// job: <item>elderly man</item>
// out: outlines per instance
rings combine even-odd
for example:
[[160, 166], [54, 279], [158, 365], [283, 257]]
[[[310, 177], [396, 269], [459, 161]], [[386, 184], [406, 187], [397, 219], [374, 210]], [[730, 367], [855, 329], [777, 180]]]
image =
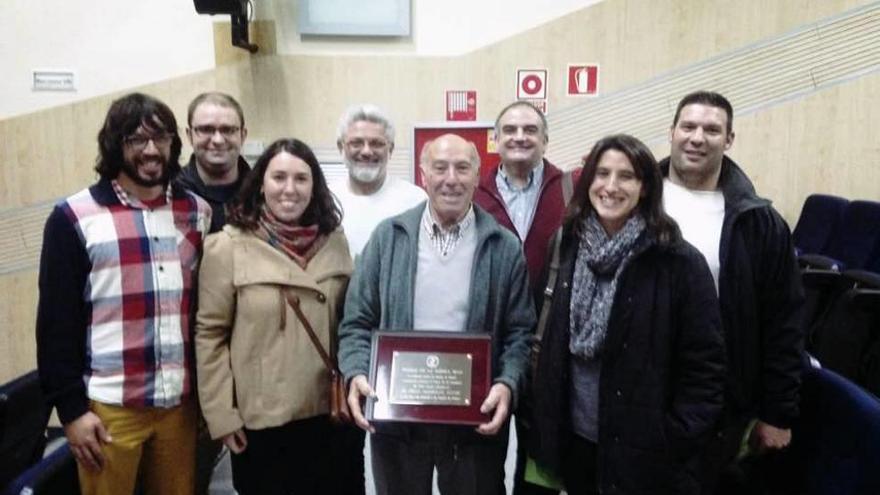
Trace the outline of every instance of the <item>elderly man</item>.
[[[437, 468], [439, 489], [444, 493], [475, 494], [501, 493], [508, 432], [508, 418], [522, 384], [535, 317], [521, 248], [516, 237], [471, 201], [479, 176], [479, 156], [473, 144], [455, 135], [447, 134], [425, 145], [420, 162], [427, 187], [429, 201], [379, 224], [366, 246], [347, 295], [344, 318], [340, 326], [340, 368], [349, 383], [349, 403], [358, 426], [375, 434], [371, 435], [373, 470], [378, 494], [430, 494], [432, 471]], [[493, 338], [493, 384], [480, 409], [491, 417], [476, 428], [443, 425], [369, 424], [361, 412], [362, 398], [374, 396], [367, 379], [370, 362], [370, 342], [372, 330], [443, 330], [451, 332], [486, 332]]]
[[208, 201], [212, 208], [213, 214], [211, 225], [211, 233], [219, 231], [225, 223], [225, 204], [237, 193], [250, 169], [248, 164], [241, 155], [241, 150], [247, 135], [243, 111], [239, 103], [230, 95], [217, 92], [208, 92], [199, 95], [193, 99], [188, 108], [188, 124], [186, 134], [193, 149], [189, 162], [183, 169], [177, 179], [180, 185]]
[[165, 104], [149, 96], [134, 92], [113, 102], [98, 136], [99, 157], [95, 168], [101, 179], [95, 184], [57, 203], [46, 223], [40, 266], [37, 324], [38, 368], [48, 401], [56, 407], [78, 466], [81, 491], [85, 494], [133, 493], [137, 477], [142, 476], [147, 494], [189, 494], [193, 493], [197, 411], [194, 389], [192, 333], [193, 284], [203, 237], [207, 234], [211, 213], [208, 203], [170, 182], [178, 171], [181, 144], [174, 115]]
[[724, 153], [734, 144], [733, 110], [729, 101], [718, 93], [699, 91], [685, 96], [678, 105], [670, 131], [671, 155], [659, 164], [666, 175], [663, 198], [666, 210], [678, 223], [685, 239], [699, 249], [707, 260], [718, 290], [729, 363], [724, 419], [705, 459], [703, 493], [713, 493], [719, 471], [736, 456], [744, 435], [748, 432], [750, 445], [757, 451], [783, 448], [790, 443], [792, 425], [798, 415], [801, 363], [804, 338], [800, 326], [803, 290], [788, 226], [767, 200], [759, 197], [746, 173]]
[[339, 200], [344, 212], [342, 225], [349, 243], [352, 257], [359, 255], [374, 229], [382, 220], [398, 214], [424, 201], [426, 197], [424, 190], [401, 179], [387, 176], [387, 163], [394, 149], [394, 125], [376, 105], [364, 104], [350, 107], [340, 118], [337, 134], [337, 145], [348, 171], [348, 177], [333, 181], [328, 186]]

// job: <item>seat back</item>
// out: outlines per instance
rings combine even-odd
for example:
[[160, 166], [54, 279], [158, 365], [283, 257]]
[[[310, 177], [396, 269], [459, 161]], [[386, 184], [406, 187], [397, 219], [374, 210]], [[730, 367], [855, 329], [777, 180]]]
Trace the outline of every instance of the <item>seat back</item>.
[[76, 462], [65, 439], [62, 445], [31, 467], [22, 473], [7, 486], [2, 495], [53, 495], [57, 494], [74, 495], [80, 494]]
[[804, 487], [809, 494], [848, 493], [859, 494], [880, 493], [880, 471], [877, 467], [877, 461], [880, 457], [880, 400], [844, 378], [829, 370], [811, 368], [805, 373], [802, 390], [801, 416], [793, 431], [789, 455], [793, 456], [798, 475], [804, 483]]
[[812, 194], [806, 198], [793, 233], [793, 241], [799, 253], [823, 254], [823, 251], [829, 243], [833, 232], [836, 228], [849, 201], [844, 198], [830, 195], [818, 194]]
[[44, 400], [36, 370], [0, 386], [0, 487], [6, 486], [10, 481], [41, 458], [46, 444], [46, 432], [50, 411]]
[[864, 269], [869, 263], [877, 245], [880, 241], [880, 203], [873, 201], [857, 200], [849, 203], [845, 209], [838, 225], [833, 234], [824, 254], [842, 262], [847, 269]]

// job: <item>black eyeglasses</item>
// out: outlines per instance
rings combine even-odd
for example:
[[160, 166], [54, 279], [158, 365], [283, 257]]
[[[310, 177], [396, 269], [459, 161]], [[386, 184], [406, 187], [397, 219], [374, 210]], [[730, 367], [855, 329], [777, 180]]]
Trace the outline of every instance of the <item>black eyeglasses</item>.
[[151, 140], [156, 147], [166, 147], [172, 143], [173, 135], [169, 133], [163, 133], [150, 136], [136, 134], [128, 136], [123, 139], [124, 144], [125, 144], [137, 151], [144, 149]]
[[237, 126], [221, 126], [217, 127], [205, 125], [206, 126], [194, 126], [192, 129], [196, 136], [203, 138], [213, 137], [218, 131], [224, 138], [230, 138], [240, 131], [241, 128]]

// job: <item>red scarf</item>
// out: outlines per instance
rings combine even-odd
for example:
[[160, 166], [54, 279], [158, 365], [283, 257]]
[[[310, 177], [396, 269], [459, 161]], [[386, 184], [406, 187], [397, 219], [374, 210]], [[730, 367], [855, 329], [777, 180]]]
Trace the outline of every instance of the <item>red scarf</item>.
[[327, 235], [319, 235], [318, 225], [303, 226], [291, 225], [277, 219], [268, 207], [264, 204], [262, 208], [255, 235], [287, 255], [302, 268], [306, 268], [308, 263], [314, 255], [323, 245], [327, 239]]

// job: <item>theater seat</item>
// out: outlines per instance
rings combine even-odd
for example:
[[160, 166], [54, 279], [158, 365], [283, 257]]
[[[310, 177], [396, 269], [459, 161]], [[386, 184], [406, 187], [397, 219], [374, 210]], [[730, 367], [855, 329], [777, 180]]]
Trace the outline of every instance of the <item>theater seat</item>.
[[799, 257], [799, 262], [804, 266], [813, 269], [841, 271], [845, 269], [863, 269], [872, 264], [872, 257], [880, 240], [880, 203], [874, 201], [859, 200], [850, 202], [846, 207], [837, 228], [833, 233], [829, 243], [821, 254], [804, 254]]
[[46, 443], [46, 432], [50, 411], [45, 403], [36, 371], [33, 371], [0, 386], [0, 489], [27, 468], [41, 459]]
[[813, 194], [806, 198], [793, 233], [793, 241], [799, 255], [808, 253], [815, 254], [821, 254], [830, 241], [832, 235], [838, 224], [844, 210], [849, 202], [847, 199], [831, 195]]
[[2, 494], [6, 495], [80, 495], [76, 463], [65, 439], [62, 445], [11, 482]]
[[842, 494], [859, 495], [880, 494], [880, 400], [844, 378], [829, 370], [810, 368], [804, 375], [802, 393], [801, 418], [793, 430], [792, 443], [787, 454], [791, 458], [793, 470], [788, 480], [800, 479], [804, 493], [819, 495]]

